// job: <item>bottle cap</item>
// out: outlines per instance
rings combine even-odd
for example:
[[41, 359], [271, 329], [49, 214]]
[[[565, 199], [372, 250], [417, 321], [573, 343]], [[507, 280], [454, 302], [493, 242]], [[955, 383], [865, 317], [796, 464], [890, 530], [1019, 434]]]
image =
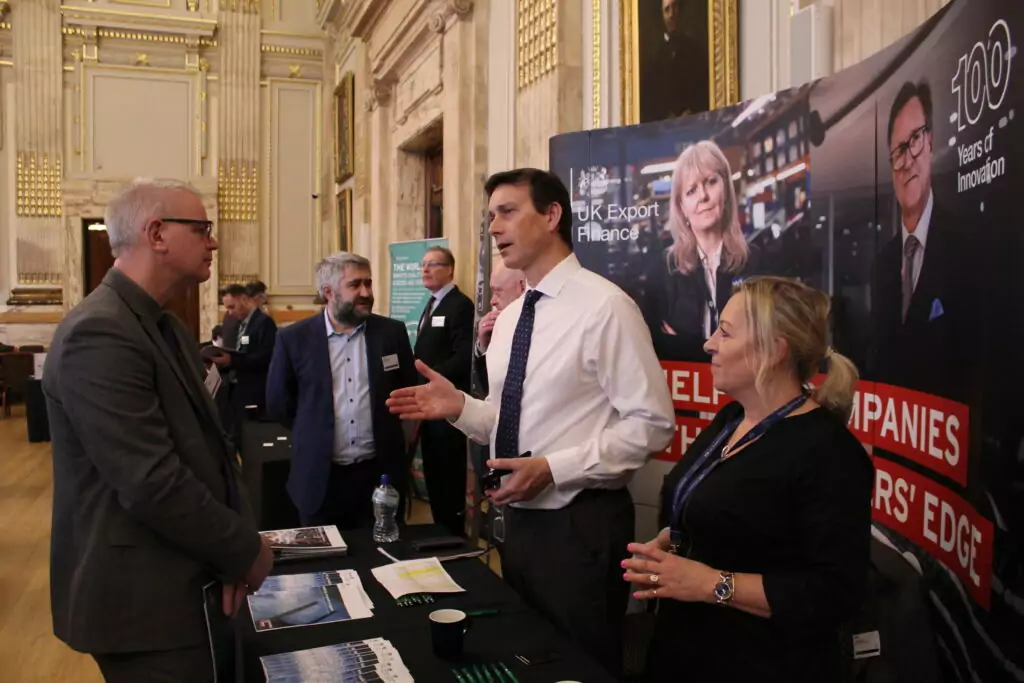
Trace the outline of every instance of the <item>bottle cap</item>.
[[380, 483], [383, 487], [383, 485], [388, 485], [389, 483], [389, 475], [385, 474], [383, 474], [380, 479]]

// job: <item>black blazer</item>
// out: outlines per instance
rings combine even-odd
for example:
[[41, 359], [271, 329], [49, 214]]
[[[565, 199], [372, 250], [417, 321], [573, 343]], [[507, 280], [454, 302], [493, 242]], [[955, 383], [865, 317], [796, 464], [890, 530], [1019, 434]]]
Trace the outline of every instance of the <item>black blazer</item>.
[[277, 326], [274, 320], [256, 307], [243, 335], [238, 338], [238, 350], [240, 354], [233, 356], [231, 368], [237, 382], [232, 387], [231, 399], [236, 406], [257, 405], [261, 410], [265, 407], [267, 375], [274, 349], [277, 333]]
[[872, 276], [872, 344], [867, 378], [960, 401], [968, 400], [978, 354], [974, 343], [980, 322], [978, 314], [983, 307], [978, 295], [981, 273], [971, 270], [981, 261], [974, 256], [978, 250], [976, 240], [971, 240], [962, 223], [935, 204], [933, 210], [926, 243], [923, 266], [912, 297], [906, 321], [902, 321], [902, 230], [886, 244], [876, 259]]
[[[647, 294], [644, 306], [644, 316], [649, 326], [657, 355], [660, 360], [691, 361], [705, 361], [708, 356], [703, 349], [706, 338], [704, 332], [704, 317], [709, 298], [702, 267], [687, 274], [680, 273], [666, 258], [667, 252], [660, 255], [657, 262], [650, 270], [647, 277]], [[716, 288], [717, 312], [721, 311], [732, 294], [733, 284], [738, 275], [720, 267], [716, 276]], [[662, 323], [667, 323], [676, 334], [671, 334], [665, 331]]]
[[[280, 330], [269, 372], [267, 386], [267, 409], [270, 416], [292, 431], [293, 455], [287, 488], [297, 508], [307, 514], [314, 514], [320, 507], [325, 497], [334, 447], [334, 404], [330, 355], [324, 317], [322, 312]], [[401, 322], [372, 314], [366, 322], [366, 350], [376, 456], [398, 491], [406, 489], [405, 443], [401, 420], [387, 409], [385, 401], [395, 389], [416, 385], [419, 380], [405, 326]], [[398, 368], [384, 371], [383, 357], [397, 355]]]
[[[429, 319], [425, 321], [416, 341], [415, 356], [449, 380], [460, 390], [469, 392], [472, 367], [472, 352], [474, 340], [474, 328], [475, 307], [472, 301], [455, 286], [432, 311]], [[434, 327], [432, 318], [444, 317], [444, 326]]]
[[[54, 482], [50, 574], [51, 606], [55, 635], [77, 651], [97, 653], [167, 650], [199, 645], [207, 641], [202, 587], [215, 579], [240, 580], [253, 564], [261, 545], [229, 445], [202, 376], [203, 364], [183, 325], [171, 316], [173, 332], [187, 362], [174, 352], [157, 327], [161, 306], [117, 268], [59, 324], [46, 360], [43, 384], [52, 439]], [[228, 506], [228, 476], [234, 477], [243, 496], [240, 514]]]

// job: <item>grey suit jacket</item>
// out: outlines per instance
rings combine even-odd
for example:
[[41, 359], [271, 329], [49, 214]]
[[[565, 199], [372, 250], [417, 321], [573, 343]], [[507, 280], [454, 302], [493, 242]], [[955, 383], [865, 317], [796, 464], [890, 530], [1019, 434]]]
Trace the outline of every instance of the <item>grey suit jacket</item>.
[[202, 384], [202, 361], [182, 324], [171, 316], [179, 345], [193, 364], [185, 368], [156, 325], [163, 312], [155, 300], [120, 271], [111, 268], [101, 285], [59, 324], [44, 369], [43, 383], [52, 437], [54, 484], [51, 550], [51, 603], [55, 634], [74, 649], [92, 654], [169, 649], [201, 644], [206, 637], [202, 587], [211, 580], [237, 580], [243, 577], [259, 553], [260, 540], [244, 497], [238, 513], [228, 505], [228, 472], [240, 479], [212, 399]]

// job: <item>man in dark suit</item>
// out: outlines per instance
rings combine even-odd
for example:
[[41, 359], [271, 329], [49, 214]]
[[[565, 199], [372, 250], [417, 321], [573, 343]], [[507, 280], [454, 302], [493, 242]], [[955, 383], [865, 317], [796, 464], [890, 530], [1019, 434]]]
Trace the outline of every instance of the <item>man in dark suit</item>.
[[872, 283], [872, 324], [874, 340], [870, 361], [871, 379], [963, 402], [969, 398], [976, 352], [972, 340], [978, 331], [974, 312], [981, 309], [975, 293], [980, 274], [971, 268], [980, 262], [973, 257], [977, 242], [971, 239], [965, 223], [946, 212], [935, 198], [932, 188], [933, 118], [931, 91], [926, 82], [904, 84], [897, 95], [890, 112], [888, 131], [889, 164], [892, 171], [894, 194], [900, 208], [900, 229], [876, 257]]
[[[106, 226], [116, 261], [100, 286], [62, 320], [54, 336], [43, 379], [52, 437], [54, 480], [51, 556], [51, 604], [55, 635], [74, 649], [92, 654], [108, 682], [214, 681], [214, 669], [204, 612], [204, 586], [219, 583], [219, 608], [233, 616], [251, 590], [258, 589], [271, 567], [274, 555], [256, 531], [215, 407], [203, 383], [201, 359], [183, 324], [162, 307], [182, 290], [207, 280], [216, 244], [200, 196], [186, 185], [172, 181], [136, 181], [111, 201], [106, 212]], [[225, 635], [214, 621], [214, 637]]]
[[[464, 391], [470, 391], [475, 305], [453, 282], [455, 262], [453, 254], [447, 248], [434, 247], [425, 254], [421, 264], [422, 279], [431, 296], [420, 319], [414, 355]], [[442, 419], [422, 423], [420, 431], [424, 476], [434, 521], [444, 526], [453, 534], [465, 536], [465, 520], [467, 469], [467, 448], [465, 435]]]
[[273, 319], [261, 310], [243, 285], [234, 284], [223, 288], [222, 303], [230, 315], [238, 321], [238, 335], [237, 354], [221, 354], [212, 358], [223, 371], [229, 372], [231, 391], [230, 396], [234, 414], [238, 420], [243, 420], [247, 406], [256, 406], [257, 412], [262, 413], [265, 408], [267, 375], [277, 335], [277, 326]]
[[373, 298], [370, 262], [361, 256], [343, 252], [325, 258], [316, 268], [318, 287], [327, 304], [323, 312], [280, 330], [267, 382], [267, 403], [269, 415], [293, 431], [293, 455], [287, 488], [304, 525], [335, 524], [344, 529], [366, 526], [373, 521], [371, 496], [382, 474], [387, 474], [395, 488], [404, 494], [407, 486], [409, 428], [387, 410], [385, 401], [393, 389], [415, 385], [418, 380], [408, 336], [402, 323], [372, 313]]

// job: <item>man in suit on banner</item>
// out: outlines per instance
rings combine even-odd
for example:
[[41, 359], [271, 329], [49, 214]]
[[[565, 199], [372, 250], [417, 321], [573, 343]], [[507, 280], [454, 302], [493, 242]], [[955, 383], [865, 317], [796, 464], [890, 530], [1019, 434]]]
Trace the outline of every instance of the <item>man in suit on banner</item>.
[[408, 337], [402, 322], [372, 314], [373, 296], [370, 262], [362, 256], [341, 252], [327, 257], [316, 266], [317, 289], [327, 302], [324, 311], [280, 330], [267, 382], [267, 403], [270, 416], [292, 430], [293, 456], [287, 488], [304, 525], [334, 524], [345, 530], [373, 523], [371, 496], [382, 474], [388, 474], [392, 484], [404, 497], [407, 489], [408, 443], [401, 421], [389, 412], [384, 403], [394, 389], [416, 385], [418, 378]]
[[884, 160], [892, 170], [894, 194], [900, 209], [900, 228], [875, 259], [872, 290], [872, 325], [874, 341], [870, 362], [871, 379], [963, 402], [968, 400], [975, 353], [971, 338], [978, 332], [971, 312], [980, 308], [974, 286], [980, 273], [971, 271], [976, 240], [970, 239], [969, 226], [948, 213], [934, 195], [932, 181], [933, 137], [933, 107], [930, 86], [925, 82], [903, 84], [891, 108], [888, 126], [888, 158]]
[[[445, 247], [433, 247], [424, 255], [421, 266], [423, 284], [432, 293], [420, 319], [414, 355], [463, 390], [470, 391], [475, 305], [453, 282], [455, 262], [452, 252]], [[424, 474], [434, 522], [445, 526], [452, 534], [465, 535], [467, 451], [466, 437], [445, 420], [423, 421], [420, 432]]]
[[248, 593], [259, 588], [272, 566], [273, 552], [257, 533], [231, 450], [202, 375], [203, 363], [183, 324], [163, 308], [177, 294], [208, 279], [216, 243], [199, 194], [187, 185], [172, 181], [135, 181], [108, 204], [105, 220], [115, 262], [99, 287], [63, 319], [54, 336], [43, 379], [52, 439], [54, 479], [50, 585], [54, 634], [73, 648], [93, 655], [107, 683], [147, 683], [161, 681], [214, 681], [210, 638], [230, 644], [231, 632], [212, 621], [213, 633], [207, 631], [208, 586], [216, 590], [223, 614], [235, 615]]

